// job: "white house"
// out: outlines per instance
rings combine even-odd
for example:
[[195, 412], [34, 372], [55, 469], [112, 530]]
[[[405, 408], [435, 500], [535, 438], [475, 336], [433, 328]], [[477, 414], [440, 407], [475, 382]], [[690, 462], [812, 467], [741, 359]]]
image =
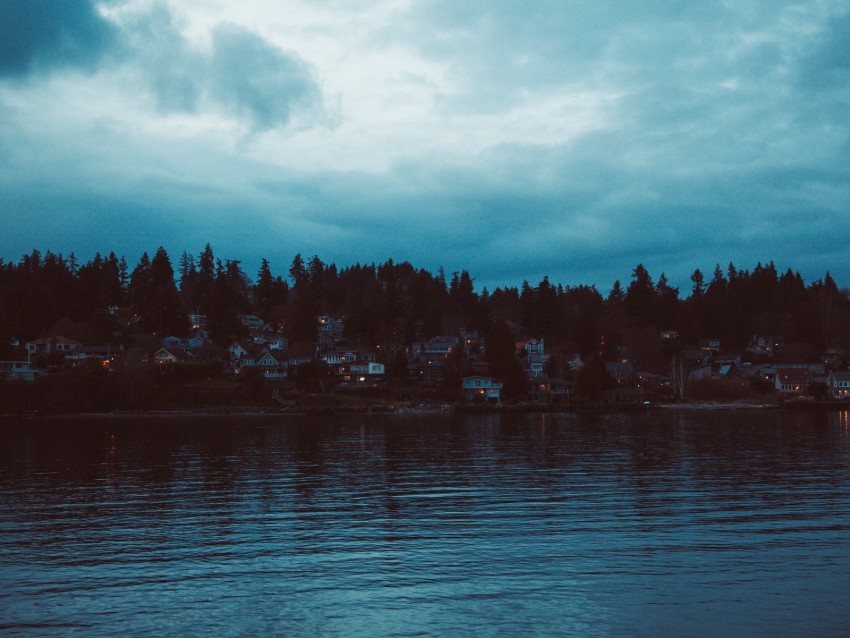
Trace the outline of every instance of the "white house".
[[808, 386], [809, 380], [809, 374], [808, 370], [797, 368], [777, 368], [774, 380], [774, 386], [777, 391], [783, 394], [800, 394], [804, 393]]
[[267, 350], [255, 361], [254, 365], [262, 370], [266, 379], [283, 379], [288, 377], [288, 369], [289, 363], [287, 359], [277, 357], [271, 352]]
[[846, 371], [832, 371], [827, 378], [827, 384], [834, 399], [846, 399], [850, 398], [850, 372]]
[[530, 355], [544, 355], [545, 351], [543, 339], [532, 338], [525, 341], [516, 342], [515, 345], [518, 353], [524, 350]]
[[47, 338], [38, 339], [27, 343], [26, 348], [30, 355], [40, 353], [49, 354], [53, 352], [69, 353], [83, 345], [82, 343], [71, 339], [60, 336], [52, 336]]

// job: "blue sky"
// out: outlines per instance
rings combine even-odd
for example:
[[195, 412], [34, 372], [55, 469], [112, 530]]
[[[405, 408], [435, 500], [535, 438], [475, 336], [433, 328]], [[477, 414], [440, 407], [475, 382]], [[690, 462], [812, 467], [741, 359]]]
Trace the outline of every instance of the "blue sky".
[[477, 289], [549, 279], [566, 284], [595, 284], [604, 292], [642, 262], [656, 279], [662, 271], [686, 293], [694, 267], [710, 273], [717, 262], [750, 269], [760, 260], [799, 270], [808, 283], [830, 271], [842, 287], [850, 284], [850, 2], [837, 0], [578, 2], [571, 1], [315, 0], [157, 0], [0, 1], [0, 257], [16, 260], [34, 248], [90, 259], [96, 251], [124, 254], [133, 265], [142, 253], [164, 245], [175, 262], [183, 250], [197, 255], [208, 241], [219, 258], [240, 259], [251, 276], [264, 256], [283, 275], [296, 252], [344, 265], [393, 259], [429, 269], [470, 270]]

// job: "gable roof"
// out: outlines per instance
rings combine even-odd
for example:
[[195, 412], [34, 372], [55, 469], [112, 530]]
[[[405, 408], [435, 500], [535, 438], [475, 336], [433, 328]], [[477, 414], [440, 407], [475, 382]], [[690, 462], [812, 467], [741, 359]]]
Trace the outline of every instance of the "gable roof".
[[808, 381], [809, 375], [809, 370], [802, 368], [778, 368], [776, 371], [776, 377], [777, 382], [790, 384], [797, 383], [804, 383]]

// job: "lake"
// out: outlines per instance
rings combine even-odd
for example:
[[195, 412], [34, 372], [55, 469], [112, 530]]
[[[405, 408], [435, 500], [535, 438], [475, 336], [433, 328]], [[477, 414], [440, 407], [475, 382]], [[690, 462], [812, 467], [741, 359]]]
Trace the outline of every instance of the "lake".
[[0, 421], [0, 634], [7, 636], [767, 636], [847, 636], [850, 632], [850, 413], [846, 411], [651, 411], [626, 414], [530, 414], [382, 416], [100, 417]]

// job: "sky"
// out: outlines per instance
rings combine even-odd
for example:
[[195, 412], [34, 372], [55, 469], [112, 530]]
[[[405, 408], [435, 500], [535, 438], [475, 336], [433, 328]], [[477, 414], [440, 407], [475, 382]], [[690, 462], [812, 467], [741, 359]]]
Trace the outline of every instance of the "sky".
[[750, 270], [760, 261], [799, 271], [808, 284], [829, 271], [840, 286], [850, 286], [850, 0], [610, 0], [606, 2], [563, 0], [308, 0], [0, 0], [0, 258], [16, 261], [34, 249], [91, 259], [96, 252], [123, 254], [131, 265], [163, 245], [175, 266], [183, 250], [197, 256], [208, 242], [221, 259], [239, 259], [250, 277], [265, 256], [276, 274], [284, 275], [296, 252], [342, 266], [393, 259], [431, 270], [470, 271], [478, 291], [549, 279], [566, 285], [593, 284], [606, 294], [616, 278], [627, 283], [637, 263], [689, 293], [694, 268], [710, 274], [717, 263]]

